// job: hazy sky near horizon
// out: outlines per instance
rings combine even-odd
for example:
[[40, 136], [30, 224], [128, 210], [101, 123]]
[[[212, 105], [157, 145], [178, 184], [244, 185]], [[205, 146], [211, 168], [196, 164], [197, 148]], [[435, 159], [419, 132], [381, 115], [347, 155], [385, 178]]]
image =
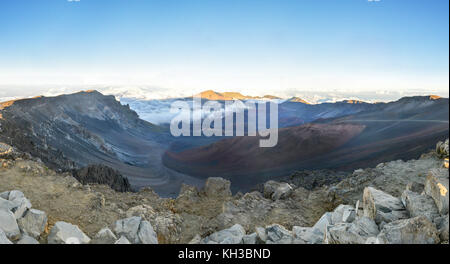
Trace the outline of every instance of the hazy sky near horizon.
[[0, 86], [3, 91], [0, 96], [15, 96], [29, 87], [37, 87], [36, 92], [43, 91], [50, 86], [131, 85], [144, 85], [153, 86], [173, 94], [189, 91], [193, 93], [206, 89], [236, 91], [251, 94], [281, 94], [297, 90], [317, 91], [340, 90], [360, 92], [375, 91], [431, 91], [448, 97], [449, 75], [449, 0], [382, 0], [378, 1], [358, 0], [174, 0], [81, 0], [77, 1], [59, 0], [1, 0], [0, 5]]

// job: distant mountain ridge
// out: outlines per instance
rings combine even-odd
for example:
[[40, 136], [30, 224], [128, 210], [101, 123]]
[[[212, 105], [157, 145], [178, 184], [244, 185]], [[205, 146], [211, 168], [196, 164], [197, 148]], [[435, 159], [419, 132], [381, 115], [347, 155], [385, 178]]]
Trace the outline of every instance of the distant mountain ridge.
[[[431, 96], [406, 97], [391, 103], [356, 103], [345, 102], [314, 104], [285, 101], [279, 102], [280, 141], [276, 148], [264, 149], [254, 146], [258, 139], [254, 137], [217, 138], [193, 137], [175, 138], [170, 135], [167, 126], [159, 126], [143, 120], [132, 105], [120, 104], [113, 95], [106, 96], [94, 90], [53, 97], [39, 97], [5, 102], [0, 105], [0, 141], [10, 144], [39, 158], [51, 168], [66, 171], [82, 168], [94, 164], [107, 165], [128, 179], [133, 189], [151, 185], [161, 196], [169, 196], [179, 191], [182, 182], [200, 186], [206, 176], [213, 174], [235, 180], [237, 188], [246, 188], [258, 182], [284, 175], [295, 169], [332, 169], [349, 170], [359, 167], [370, 167], [373, 163], [402, 158], [416, 158], [419, 153], [425, 151], [438, 141], [448, 137], [448, 99]], [[225, 98], [240, 97], [238, 93], [219, 94]], [[157, 100], [151, 109], [159, 109], [160, 105]], [[165, 100], [164, 104], [169, 107], [171, 100]], [[170, 147], [177, 144], [177, 148]]]

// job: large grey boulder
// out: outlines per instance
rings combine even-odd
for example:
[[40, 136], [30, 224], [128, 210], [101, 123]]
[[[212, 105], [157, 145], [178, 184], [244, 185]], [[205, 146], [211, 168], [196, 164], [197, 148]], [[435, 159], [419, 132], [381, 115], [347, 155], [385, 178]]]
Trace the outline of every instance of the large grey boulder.
[[152, 226], [148, 221], [141, 221], [138, 233], [138, 238], [139, 236], [140, 243], [145, 244], [158, 244], [158, 240], [157, 235]]
[[9, 244], [13, 244], [7, 237], [4, 231], [0, 228], [0, 245]]
[[385, 225], [380, 233], [377, 238], [380, 243], [387, 244], [435, 244], [440, 242], [439, 233], [435, 226], [426, 216], [420, 216], [415, 218], [399, 220], [389, 223]]
[[132, 217], [116, 221], [114, 229], [115, 233], [119, 236], [124, 236], [130, 243], [135, 244], [158, 244], [157, 235], [152, 226], [148, 221], [144, 221], [141, 217], [135, 217]]
[[312, 227], [302, 227], [294, 226], [293, 229], [294, 239], [293, 243], [296, 244], [322, 244], [324, 241], [324, 234], [320, 231], [319, 230]]
[[426, 195], [421, 195], [417, 193], [411, 191], [405, 190], [402, 195], [402, 201], [406, 208], [411, 218], [423, 215], [427, 217], [431, 221], [432, 221], [439, 216], [439, 212], [436, 206], [434, 200], [430, 196]]
[[448, 169], [442, 168], [440, 169], [433, 169], [428, 173], [425, 184], [425, 193], [433, 198], [435, 202], [440, 214], [443, 215], [447, 214], [449, 211], [449, 173]]
[[292, 233], [284, 228], [283, 226], [276, 224], [266, 227], [267, 239], [266, 244], [292, 244], [294, 240], [294, 237]]
[[287, 183], [281, 183], [273, 181], [269, 181], [264, 184], [264, 196], [265, 198], [274, 200], [274, 201], [282, 199], [286, 199], [290, 197], [291, 196], [293, 192], [293, 188]]
[[90, 243], [93, 244], [113, 244], [118, 240], [114, 233], [108, 228], [103, 228], [97, 233], [91, 241]]
[[368, 238], [376, 236], [380, 233], [377, 225], [373, 220], [366, 217], [362, 217], [357, 219], [352, 223], [339, 223], [335, 225], [328, 226], [326, 230], [325, 239], [326, 243], [333, 244], [365, 244]]
[[202, 243], [207, 244], [240, 244], [243, 242], [243, 238], [246, 234], [245, 230], [241, 225], [237, 224], [229, 228], [212, 234], [203, 240]]
[[231, 197], [232, 195], [230, 187], [231, 187], [231, 182], [222, 178], [218, 177], [210, 177], [212, 178], [208, 178], [203, 189], [204, 193], [209, 197]]
[[48, 237], [48, 243], [51, 244], [87, 244], [90, 242], [90, 238], [81, 231], [78, 226], [68, 223], [60, 221], [61, 222], [56, 222], [52, 228]]
[[139, 217], [134, 216], [136, 217], [132, 217], [116, 221], [114, 229], [114, 231], [117, 235], [118, 236], [123, 236], [127, 238], [131, 243], [135, 244], [139, 244], [140, 240], [138, 236], [139, 228], [142, 219], [143, 218]]
[[10, 240], [14, 241], [19, 239], [21, 234], [14, 215], [12, 212], [4, 209], [0, 209], [0, 227], [6, 235]]
[[39, 242], [34, 238], [27, 235], [23, 235], [22, 238], [15, 244], [39, 244]]
[[374, 220], [377, 224], [381, 224], [383, 222], [387, 223], [401, 219], [405, 219], [409, 217], [408, 213], [405, 208], [401, 200], [388, 194], [384, 192], [371, 187], [364, 188], [363, 200], [364, 216]]
[[40, 238], [39, 237], [44, 231], [46, 227], [47, 223], [47, 217], [45, 212], [39, 210], [33, 209], [31, 209], [26, 212], [24, 216], [18, 220], [18, 224], [21, 231], [26, 234], [36, 239]]

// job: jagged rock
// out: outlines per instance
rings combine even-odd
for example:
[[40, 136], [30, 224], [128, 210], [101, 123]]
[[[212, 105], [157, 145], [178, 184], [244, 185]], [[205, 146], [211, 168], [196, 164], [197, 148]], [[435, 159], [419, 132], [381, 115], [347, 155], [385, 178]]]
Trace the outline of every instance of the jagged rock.
[[241, 199], [234, 201], [228, 201], [223, 204], [222, 212], [217, 218], [220, 223], [219, 229], [223, 229], [229, 226], [236, 224], [242, 225], [245, 229], [249, 230], [253, 228], [256, 223], [263, 223], [263, 222], [271, 212], [274, 208], [271, 200], [264, 199], [260, 192], [252, 192], [244, 195]]
[[449, 216], [448, 214], [444, 217], [440, 217], [436, 219], [435, 220], [436, 227], [438, 228], [439, 234], [441, 241], [449, 241]]
[[34, 209], [30, 209], [25, 213], [24, 217], [18, 220], [18, 224], [21, 231], [30, 236], [36, 239], [38, 239], [42, 232], [44, 232], [45, 228], [47, 224], [47, 217], [45, 212], [38, 210]]
[[322, 244], [324, 240], [324, 234], [317, 229], [310, 227], [302, 227], [294, 226], [293, 228], [294, 240], [293, 244]]
[[436, 152], [440, 157], [444, 158], [448, 158], [449, 156], [449, 139], [448, 139], [444, 142], [441, 141], [437, 143], [436, 148]]
[[5, 244], [13, 244], [7, 237], [4, 231], [0, 228], [0, 245]]
[[100, 230], [91, 241], [91, 244], [113, 244], [118, 240], [114, 233], [108, 228], [104, 228]]
[[294, 239], [293, 234], [289, 231], [287, 230], [283, 227], [277, 224], [266, 227], [266, 231], [267, 235], [267, 239], [266, 243], [269, 244], [292, 244]]
[[352, 208], [347, 208], [349, 209], [344, 210], [342, 218], [342, 222], [346, 223], [350, 223], [354, 221], [357, 215], [356, 210]]
[[425, 184], [425, 193], [433, 198], [438, 208], [441, 215], [446, 215], [449, 211], [449, 173], [448, 169], [433, 169], [428, 173]]
[[12, 202], [6, 199], [2, 198], [0, 198], [0, 209], [5, 209], [3, 210], [11, 211], [16, 205]]
[[158, 240], [157, 235], [152, 226], [148, 221], [141, 221], [139, 228], [138, 235], [141, 244], [158, 244]]
[[208, 244], [241, 244], [243, 240], [243, 238], [246, 234], [245, 230], [241, 225], [237, 224], [230, 228], [214, 233], [209, 236], [203, 240], [203, 243]]
[[149, 220], [154, 228], [158, 236], [160, 243], [166, 243], [170, 241], [176, 241], [181, 231], [180, 228], [182, 220], [179, 214], [175, 214], [170, 211], [164, 213], [154, 214]]
[[364, 188], [363, 201], [364, 215], [369, 218], [373, 219], [378, 224], [383, 222], [388, 223], [396, 220], [408, 218], [408, 214], [400, 199], [399, 199], [381, 191], [371, 187]]
[[231, 186], [231, 182], [222, 178], [218, 177], [210, 177], [212, 178], [208, 178], [203, 189], [206, 196], [211, 197], [231, 197], [232, 195], [230, 188]]
[[259, 239], [262, 243], [266, 243], [267, 239], [267, 234], [265, 228], [260, 227], [256, 227], [255, 230], [256, 235], [257, 233], [258, 241]]
[[413, 218], [409, 219], [399, 220], [386, 224], [383, 228], [381, 232], [377, 237], [380, 243], [387, 244], [435, 244], [440, 242], [439, 233], [435, 226], [427, 217], [423, 216]]
[[438, 210], [433, 200], [430, 196], [425, 195], [421, 195], [411, 191], [405, 190], [402, 196], [402, 201], [406, 208], [409, 213], [410, 217], [425, 216], [431, 221], [432, 221], [439, 216]]
[[140, 240], [138, 236], [139, 228], [142, 219], [143, 218], [139, 217], [134, 216], [136, 217], [132, 217], [116, 221], [114, 229], [114, 232], [119, 236], [123, 236], [127, 238], [131, 243], [135, 244], [139, 244]]
[[117, 235], [126, 237], [131, 243], [136, 244], [158, 244], [157, 236], [152, 226], [149, 222], [144, 220], [140, 217], [132, 217], [116, 221], [114, 230]]
[[271, 199], [275, 201], [280, 199], [284, 199], [288, 198], [292, 195], [293, 191], [293, 188], [287, 183], [281, 183], [273, 181], [269, 181], [264, 184], [264, 197], [268, 199]]
[[411, 182], [407, 184], [406, 189], [406, 190], [414, 192], [420, 194], [424, 191], [425, 185], [420, 183], [415, 182]]
[[13, 213], [10, 211], [2, 209], [0, 209], [0, 227], [9, 239], [14, 241], [20, 238], [20, 231]]
[[23, 235], [22, 238], [15, 244], [39, 244], [39, 242], [34, 238], [27, 235]]
[[15, 200], [11, 200], [15, 205], [15, 207], [11, 210], [14, 214], [16, 219], [20, 219], [24, 215], [26, 211], [32, 207], [32, 205], [30, 201], [26, 198], [24, 197], [20, 197], [18, 198], [13, 199]]
[[[16, 218], [17, 219], [21, 218], [27, 209], [31, 208], [31, 204], [29, 200], [22, 196], [18, 195], [17, 191], [13, 191], [11, 192], [7, 192], [8, 195], [4, 195], [4, 197], [8, 197], [8, 199], [0, 198], [0, 208], [13, 212]], [[10, 195], [12, 198], [14, 199], [9, 199]], [[11, 196], [10, 193], [14, 194]]]
[[245, 235], [243, 238], [243, 244], [257, 244], [258, 239], [258, 235], [255, 233], [251, 233], [253, 234]]
[[346, 216], [346, 220], [348, 221], [353, 219], [349, 218], [351, 213], [349, 212], [354, 212], [354, 208], [352, 206], [346, 205], [339, 205], [333, 212], [331, 216], [331, 222], [334, 224], [338, 223], [345, 222], [343, 218], [345, 212]]
[[144, 219], [146, 219], [146, 216], [155, 213], [152, 207], [148, 205], [144, 204], [143, 205], [139, 205], [131, 208], [127, 210], [126, 215], [129, 218], [135, 216], [140, 217]]
[[113, 189], [119, 192], [127, 192], [131, 191], [131, 187], [129, 182], [127, 178], [123, 176], [120, 172], [109, 167], [104, 165], [90, 165], [90, 166], [77, 170], [73, 170], [73, 176], [83, 184], [95, 183], [100, 184], [104, 184], [109, 186]]
[[113, 244], [131, 244], [129, 240], [124, 236], [122, 236]]
[[315, 229], [320, 232], [320, 233], [325, 234], [326, 230], [326, 228], [328, 225], [332, 225], [332, 213], [328, 212], [327, 212], [319, 219], [313, 227]]
[[325, 237], [325, 241], [330, 244], [364, 244], [369, 237], [378, 236], [379, 232], [378, 226], [376, 224], [373, 220], [366, 217], [362, 217], [357, 219], [352, 223], [340, 223], [333, 225], [327, 226]]
[[48, 244], [87, 244], [90, 242], [90, 238], [81, 231], [78, 226], [70, 224], [65, 222], [60, 221], [55, 223], [49, 234], [48, 239]]
[[23, 192], [17, 190], [13, 190], [9, 192], [8, 200], [13, 201], [17, 199], [24, 198], [26, 197], [24, 196]]
[[9, 196], [9, 191], [5, 191], [5, 192], [0, 193], [0, 198], [6, 200], [8, 200]]

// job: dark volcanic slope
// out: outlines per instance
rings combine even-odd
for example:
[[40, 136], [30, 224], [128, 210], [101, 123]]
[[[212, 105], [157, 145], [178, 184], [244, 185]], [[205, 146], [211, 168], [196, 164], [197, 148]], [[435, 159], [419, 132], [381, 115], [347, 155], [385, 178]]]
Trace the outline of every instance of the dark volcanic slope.
[[162, 195], [167, 195], [172, 192], [177, 192], [182, 179], [189, 181], [189, 177], [183, 176], [164, 167], [161, 162], [161, 156], [166, 148], [166, 142], [169, 138], [167, 133], [159, 127], [140, 119], [137, 114], [126, 106], [121, 105], [113, 96], [105, 96], [95, 91], [91, 91], [53, 97], [43, 97], [16, 101], [2, 104], [0, 124], [1, 126], [0, 139], [17, 147], [24, 152], [28, 152], [44, 161], [49, 167], [66, 170], [83, 167], [92, 164], [103, 164], [118, 170], [121, 174], [129, 178], [132, 187], [152, 186]]
[[324, 119], [317, 123], [280, 129], [278, 146], [270, 149], [258, 148], [258, 138], [247, 137], [228, 139], [203, 147], [188, 150], [176, 153], [168, 152], [164, 157], [164, 163], [169, 167], [193, 175], [204, 177], [211, 175], [228, 178], [242, 187], [242, 191], [259, 182], [263, 182], [270, 178], [289, 174], [296, 169], [323, 169], [352, 170], [357, 168], [374, 166], [381, 162], [398, 159], [407, 159], [418, 158], [420, 154], [434, 147], [435, 143], [448, 137], [448, 116], [449, 110], [448, 99], [435, 99], [427, 97], [409, 97], [395, 102], [384, 104], [378, 104], [370, 111], [365, 111], [339, 118], [329, 119]]

